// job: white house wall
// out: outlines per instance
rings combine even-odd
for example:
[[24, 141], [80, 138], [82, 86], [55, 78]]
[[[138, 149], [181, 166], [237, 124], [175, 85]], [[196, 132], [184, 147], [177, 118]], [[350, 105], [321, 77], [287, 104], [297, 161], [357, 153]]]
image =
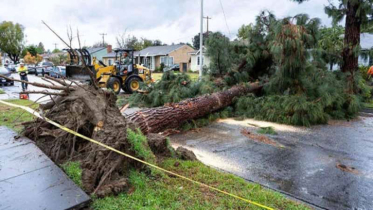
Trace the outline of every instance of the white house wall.
[[[198, 59], [199, 55], [192, 55], [191, 58], [191, 70], [195, 72], [195, 71], [199, 71], [200, 69], [200, 65], [197, 64]], [[203, 65], [207, 67], [211, 66], [210, 65], [210, 61], [211, 62], [209, 57], [205, 56], [203, 56], [204, 63]]]

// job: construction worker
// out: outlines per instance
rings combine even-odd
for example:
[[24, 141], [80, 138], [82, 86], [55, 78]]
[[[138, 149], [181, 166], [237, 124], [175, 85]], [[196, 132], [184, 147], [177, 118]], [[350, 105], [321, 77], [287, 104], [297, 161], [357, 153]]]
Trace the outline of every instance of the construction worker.
[[[20, 64], [20, 66], [17, 70], [20, 76], [20, 79], [26, 81], [28, 81], [27, 74], [28, 74], [28, 70], [27, 65], [26, 67], [22, 61]], [[28, 85], [27, 83], [23, 83], [22, 81], [22, 89], [23, 91], [27, 90]]]
[[127, 74], [133, 71], [132, 70], [131, 60], [128, 56], [128, 53], [126, 52], [123, 53], [123, 58], [121, 64], [123, 65], [121, 69], [121, 71], [124, 73], [122, 74]]

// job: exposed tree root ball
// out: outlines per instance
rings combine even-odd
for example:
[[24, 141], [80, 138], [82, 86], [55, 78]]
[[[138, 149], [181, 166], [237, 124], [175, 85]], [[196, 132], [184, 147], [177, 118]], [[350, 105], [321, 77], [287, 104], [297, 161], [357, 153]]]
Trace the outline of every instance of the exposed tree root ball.
[[[81, 139], [54, 126], [39, 119], [33, 123], [28, 125], [25, 130], [24, 134], [35, 141], [38, 146], [57, 163], [61, 163], [70, 160], [81, 160], [83, 172], [82, 176], [83, 188], [89, 193], [93, 193], [99, 196], [104, 196], [110, 194], [115, 194], [125, 189], [128, 185], [126, 180], [128, 168], [136, 166], [133, 161], [118, 154], [86, 140]], [[66, 96], [56, 96], [53, 103], [43, 106], [46, 112], [45, 116], [50, 119], [75, 131], [121, 151], [135, 156], [135, 153], [131, 150], [132, 146], [127, 140], [127, 124], [125, 119], [121, 114], [115, 104], [116, 98], [113, 93], [100, 89], [96, 89], [92, 86], [85, 86], [80, 88], [76, 88], [72, 91], [64, 92]]]

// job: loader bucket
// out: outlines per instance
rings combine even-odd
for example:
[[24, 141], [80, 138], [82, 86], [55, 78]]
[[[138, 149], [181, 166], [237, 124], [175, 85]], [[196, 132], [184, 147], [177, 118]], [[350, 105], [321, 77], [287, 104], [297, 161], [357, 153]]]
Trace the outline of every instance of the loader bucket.
[[88, 81], [91, 79], [88, 70], [92, 72], [94, 76], [96, 73], [93, 66], [86, 66], [88, 67], [84, 69], [82, 66], [69, 65], [71, 66], [66, 66], [66, 77], [70, 79], [82, 81]]

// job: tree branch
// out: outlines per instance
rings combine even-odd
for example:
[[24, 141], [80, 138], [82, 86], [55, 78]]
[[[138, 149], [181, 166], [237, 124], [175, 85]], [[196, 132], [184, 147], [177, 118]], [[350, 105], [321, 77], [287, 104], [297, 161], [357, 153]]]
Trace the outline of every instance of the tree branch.
[[57, 90], [66, 90], [64, 91], [74, 90], [74, 88], [63, 87], [59, 86], [53, 86], [40, 83], [24, 81], [25, 80], [20, 80], [12, 78], [7, 77], [3, 75], [0, 75], [1, 78], [4, 78], [8, 80], [24, 83], [34, 86], [39, 87], [50, 89]]
[[52, 95], [65, 96], [68, 94], [64, 93], [53, 92], [43, 91], [23, 91], [19, 93], [24, 94], [37, 94]]

